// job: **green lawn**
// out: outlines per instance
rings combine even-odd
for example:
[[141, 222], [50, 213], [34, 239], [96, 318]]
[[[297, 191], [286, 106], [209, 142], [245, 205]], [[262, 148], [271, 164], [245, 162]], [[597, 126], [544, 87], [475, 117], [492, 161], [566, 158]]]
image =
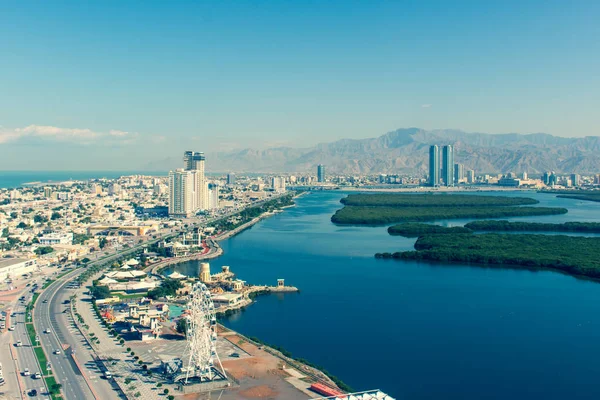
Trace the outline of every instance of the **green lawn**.
[[35, 338], [36, 336], [36, 332], [33, 323], [26, 323], [26, 329], [28, 334], [30, 338], [31, 343], [34, 347], [36, 344]]
[[41, 370], [41, 374], [45, 376], [49, 375], [52, 373], [51, 372], [47, 370], [46, 365], [47, 367], [47, 358], [42, 348], [38, 346], [39, 347], [34, 347], [34, 350], [40, 364]]

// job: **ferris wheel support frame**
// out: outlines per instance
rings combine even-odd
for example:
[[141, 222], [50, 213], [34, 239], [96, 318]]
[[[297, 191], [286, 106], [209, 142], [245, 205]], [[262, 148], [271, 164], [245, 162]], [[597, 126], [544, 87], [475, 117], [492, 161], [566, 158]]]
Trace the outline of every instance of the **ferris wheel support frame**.
[[188, 383], [188, 379], [194, 377], [199, 377], [201, 381], [213, 381], [216, 375], [214, 369], [218, 366], [223, 377], [228, 379], [216, 349], [216, 340], [217, 336], [216, 327], [215, 307], [208, 289], [204, 283], [198, 282], [193, 285], [187, 305], [188, 316], [186, 316], [187, 320], [186, 338], [187, 342], [186, 348], [187, 360], [185, 375], [185, 383]]

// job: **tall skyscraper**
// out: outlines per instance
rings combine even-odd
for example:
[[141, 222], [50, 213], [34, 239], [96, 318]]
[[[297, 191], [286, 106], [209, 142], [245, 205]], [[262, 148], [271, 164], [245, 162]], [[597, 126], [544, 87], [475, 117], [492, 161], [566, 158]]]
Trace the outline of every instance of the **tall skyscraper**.
[[194, 171], [194, 189], [196, 198], [195, 203], [196, 209], [205, 210], [209, 208], [208, 183], [205, 176], [205, 157], [203, 152], [185, 151], [183, 160], [185, 169], [187, 171]]
[[320, 164], [319, 164], [317, 168], [317, 174], [318, 182], [325, 182], [325, 166]]
[[227, 185], [234, 185], [236, 181], [236, 177], [234, 173], [230, 173], [228, 174], [227, 175]]
[[208, 190], [209, 194], [209, 203], [208, 208], [211, 209], [218, 209], [219, 207], [219, 185], [216, 183], [210, 183], [209, 186]]
[[571, 181], [572, 185], [576, 187], [580, 186], [580, 175], [578, 174], [571, 174]]
[[445, 186], [454, 186], [454, 173], [453, 175], [454, 159], [453, 148], [450, 144], [442, 147], [442, 179], [444, 182]]
[[280, 177], [272, 177], [271, 180], [271, 186], [273, 190], [279, 192], [283, 192], [286, 190], [285, 179], [286, 178]]
[[475, 175], [474, 170], [468, 170], [466, 174], [467, 176], [467, 182], [472, 184], [473, 183], [475, 182]]
[[464, 165], [459, 163], [455, 163], [457, 164], [454, 164], [454, 182], [457, 183], [464, 178]]
[[196, 210], [195, 185], [195, 173], [192, 171], [187, 171], [182, 169], [178, 169], [175, 171], [169, 171], [169, 202], [168, 207], [169, 215], [184, 217], [192, 216]]
[[437, 145], [431, 145], [429, 151], [429, 182], [430, 186], [434, 187], [439, 185], [440, 164], [439, 155], [439, 149]]

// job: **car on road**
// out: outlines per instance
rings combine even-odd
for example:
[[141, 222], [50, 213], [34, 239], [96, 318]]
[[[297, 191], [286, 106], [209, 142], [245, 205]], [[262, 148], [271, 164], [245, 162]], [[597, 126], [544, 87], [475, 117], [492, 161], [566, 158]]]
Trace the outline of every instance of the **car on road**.
[[58, 355], [62, 353], [61, 352], [60, 349], [55, 349], [54, 352], [54, 354]]
[[25, 368], [23, 371], [23, 376], [29, 376], [30, 374], [30, 372], [28, 368]]
[[44, 331], [45, 334], [47, 334], [51, 333], [51, 330], [48, 328], [47, 327]]
[[8, 330], [10, 331], [14, 331], [15, 330], [15, 326], [13, 325], [9, 327]]
[[29, 393], [30, 396], [33, 397], [37, 396], [38, 395], [38, 391], [36, 389], [32, 389]]
[[41, 374], [38, 372], [37, 372], [33, 375], [33, 379], [41, 379]]
[[15, 346], [18, 347], [22, 347], [22, 341], [20, 340], [16, 342]]
[[112, 378], [112, 374], [108, 371], [105, 371], [104, 376], [104, 378], [108, 380]]
[[49, 300], [45, 299], [44, 298], [43, 303], [48, 303], [48, 301]]

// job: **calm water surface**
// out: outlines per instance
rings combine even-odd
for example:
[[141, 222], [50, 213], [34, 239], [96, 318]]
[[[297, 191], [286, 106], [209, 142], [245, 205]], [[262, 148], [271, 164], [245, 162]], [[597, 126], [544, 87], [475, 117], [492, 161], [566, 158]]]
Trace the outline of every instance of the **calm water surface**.
[[[415, 239], [388, 236], [385, 227], [337, 227], [330, 222], [330, 216], [339, 208], [342, 192], [310, 194], [297, 200], [298, 206], [262, 222], [245, 232], [221, 244], [226, 254], [210, 263], [213, 271], [227, 264], [242, 279], [254, 284], [275, 284], [277, 278], [286, 278], [286, 283], [301, 288], [301, 293], [260, 297], [256, 303], [226, 321], [226, 325], [243, 333], [286, 348], [294, 354], [320, 365], [358, 390], [380, 388], [401, 399], [597, 399], [600, 395], [600, 284], [552, 272], [419, 263], [374, 259], [374, 252], [411, 250]], [[512, 220], [547, 222], [582, 221], [600, 221], [600, 204], [532, 193], [524, 195], [541, 199], [541, 205], [568, 207], [568, 215], [518, 218]], [[183, 274], [198, 274], [198, 263], [187, 263], [175, 268]], [[467, 220], [442, 222], [448, 225], [462, 225]]]

